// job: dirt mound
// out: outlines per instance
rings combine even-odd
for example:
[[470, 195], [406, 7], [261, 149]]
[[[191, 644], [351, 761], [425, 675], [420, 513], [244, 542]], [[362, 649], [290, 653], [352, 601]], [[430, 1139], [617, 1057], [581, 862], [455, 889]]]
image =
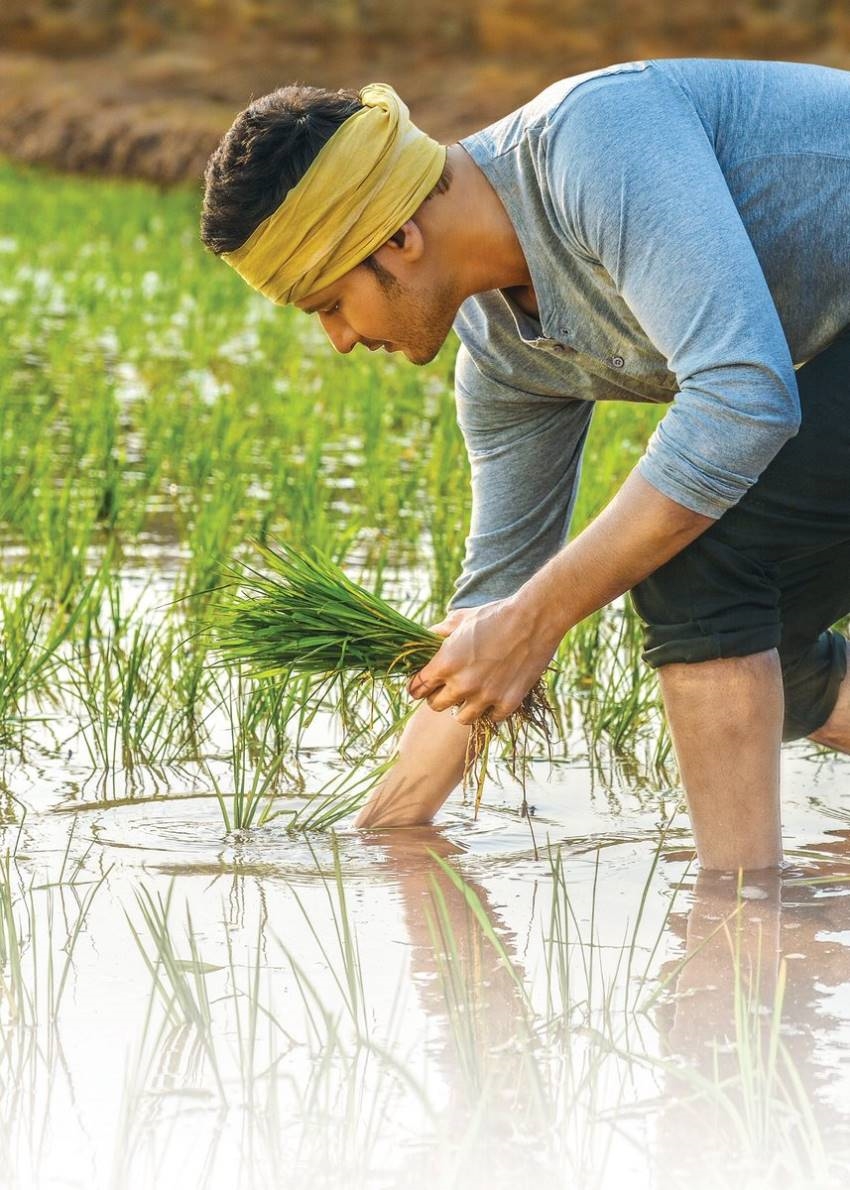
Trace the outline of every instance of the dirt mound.
[[614, 62], [637, 58], [700, 55], [799, 59], [850, 67], [850, 10], [839, 0], [755, 0], [718, 6], [713, 0], [647, 1], [638, 7], [633, 0], [423, 0], [416, 6], [400, 0], [321, 0], [307, 5], [281, 0], [173, 0], [3, 0], [0, 21], [0, 154], [69, 170], [143, 177], [163, 184], [200, 178], [207, 157], [234, 115], [253, 97], [293, 80], [334, 87], [359, 86], [374, 79], [394, 83], [407, 100], [418, 123], [440, 139], [451, 140], [505, 113], [557, 78]]

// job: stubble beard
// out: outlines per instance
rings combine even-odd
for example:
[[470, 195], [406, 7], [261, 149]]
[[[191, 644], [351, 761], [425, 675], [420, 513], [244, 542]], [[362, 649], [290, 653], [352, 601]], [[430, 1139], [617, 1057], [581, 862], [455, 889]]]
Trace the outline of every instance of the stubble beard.
[[422, 367], [434, 360], [448, 337], [461, 302], [450, 283], [446, 281], [424, 295], [403, 286], [395, 276], [375, 261], [370, 259], [369, 266], [388, 302], [395, 305], [399, 319], [395, 331], [394, 348], [400, 348], [410, 363]]
[[460, 304], [449, 285], [441, 286], [426, 302], [418, 298], [411, 301], [410, 317], [403, 328], [404, 342], [411, 345], [404, 348], [404, 352], [410, 362], [417, 366], [423, 366], [433, 361], [443, 346], [451, 330]]

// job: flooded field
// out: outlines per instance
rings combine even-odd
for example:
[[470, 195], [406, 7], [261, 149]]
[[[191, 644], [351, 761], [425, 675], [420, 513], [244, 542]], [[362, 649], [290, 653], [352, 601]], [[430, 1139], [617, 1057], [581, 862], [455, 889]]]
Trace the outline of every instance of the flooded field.
[[[426, 370], [333, 353], [309, 318], [267, 306], [196, 245], [196, 196], [72, 181], [0, 168], [0, 524], [3, 558], [0, 677], [0, 1186], [113, 1188], [420, 1187], [845, 1187], [850, 1161], [850, 761], [799, 744], [784, 751], [785, 872], [743, 882], [699, 873], [653, 679], [640, 660], [640, 630], [626, 603], [591, 619], [568, 638], [548, 682], [559, 722], [550, 755], [531, 753], [524, 784], [531, 815], [521, 818], [522, 788], [498, 762], [478, 816], [459, 791], [429, 828], [362, 832], [351, 825], [407, 707], [402, 688], [388, 690], [344, 725], [332, 695], [318, 706], [302, 685], [265, 686], [220, 664], [207, 624], [224, 562], [254, 556], [254, 540], [317, 546], [425, 624], [439, 617], [458, 569], [466, 526], [468, 475], [451, 399], [451, 350]], [[587, 451], [577, 522], [591, 516], [631, 467], [657, 414], [648, 408], [599, 409]]]

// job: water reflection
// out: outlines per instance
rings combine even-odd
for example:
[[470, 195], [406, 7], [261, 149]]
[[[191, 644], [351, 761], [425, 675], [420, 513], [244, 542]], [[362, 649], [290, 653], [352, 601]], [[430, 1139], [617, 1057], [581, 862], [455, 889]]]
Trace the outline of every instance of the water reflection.
[[552, 1124], [550, 1108], [539, 1082], [541, 1074], [532, 1055], [535, 1040], [531, 1033], [529, 1006], [521, 992], [526, 976], [516, 936], [505, 924], [482, 883], [455, 880], [440, 862], [464, 855], [466, 849], [438, 829], [426, 826], [401, 830], [374, 830], [365, 836], [370, 847], [380, 849], [384, 871], [398, 885], [410, 951], [410, 974], [429, 1024], [428, 1052], [444, 1079], [445, 1090], [434, 1125], [437, 1143], [419, 1149], [416, 1165], [421, 1183], [510, 1186], [531, 1177], [539, 1185], [556, 1185], [547, 1133]]
[[[718, 1178], [745, 1159], [760, 1167], [764, 1176], [817, 1176], [817, 1185], [839, 1183], [850, 1140], [850, 1082], [845, 1064], [835, 1060], [846, 1047], [850, 1022], [850, 900], [850, 833], [833, 831], [833, 842], [817, 847], [821, 857], [780, 873], [743, 874], [740, 885], [730, 876], [701, 872], [694, 882], [689, 913], [671, 915], [670, 930], [684, 945], [684, 958], [661, 969], [661, 980], [670, 980], [671, 997], [657, 1018], [668, 1056], [682, 1062], [685, 1073], [677, 1077], [672, 1070], [659, 1131], [659, 1170], [665, 1173], [660, 1185], [673, 1187], [697, 1175], [711, 1157]], [[719, 1093], [700, 1093], [702, 1085]]]
[[[850, 1080], [841, 1059], [850, 1039], [849, 904], [850, 830], [831, 831], [827, 841], [802, 850], [782, 875], [736, 879], [692, 872], [677, 830], [669, 829], [655, 855], [648, 833], [600, 834], [595, 854], [585, 833], [563, 841], [536, 864], [526, 852], [515, 865], [485, 863], [487, 840], [451, 821], [445, 825], [286, 841], [259, 831], [215, 850], [204, 841], [185, 861], [153, 850], [144, 832], [136, 866], [126, 846], [100, 900], [75, 952], [63, 1016], [122, 1027], [125, 1040], [110, 1053], [90, 1038], [105, 1079], [124, 1081], [106, 1115], [81, 1056], [88, 1042], [72, 1027], [67, 1058], [46, 1008], [31, 1030], [4, 1030], [0, 1150], [14, 1171], [33, 1142], [29, 1168], [54, 1170], [64, 1120], [73, 1120], [75, 1152], [111, 1173], [110, 1190], [137, 1190], [190, 1169], [199, 1184], [268, 1187], [309, 1179], [317, 1186], [497, 1187], [645, 1187], [836, 1186], [850, 1150]], [[162, 982], [152, 933], [143, 931], [136, 891], [169, 888], [177, 888], [169, 930], [176, 968], [210, 1004], [209, 1024], [201, 1032], [175, 1020], [170, 997], [141, 966], [122, 913], [126, 909]], [[72, 933], [89, 880], [117, 851], [91, 843], [90, 813], [48, 879], [33, 886], [32, 923], [45, 931], [47, 898], [55, 897], [56, 946]], [[92, 1010], [94, 996], [103, 996], [105, 1015]]]
[[[731, 876], [700, 872], [684, 885], [688, 909], [671, 912], [667, 921], [668, 949], [678, 943], [681, 953], [660, 966], [657, 987], [645, 997], [661, 1041], [660, 1051], [645, 1045], [645, 1029], [625, 1028], [637, 1060], [655, 1067], [659, 1097], [628, 1096], [604, 1109], [608, 1118], [656, 1117], [652, 1184], [663, 1187], [731, 1185], [742, 1176], [759, 1178], [758, 1185], [839, 1184], [840, 1154], [847, 1154], [850, 1099], [846, 1072], [836, 1067], [835, 1053], [850, 1031], [849, 947], [850, 835], [833, 831], [833, 841], [817, 850], [820, 856], [786, 872]], [[527, 980], [514, 932], [506, 927], [480, 882], [460, 888], [433, 859], [462, 856], [464, 849], [431, 827], [415, 831], [375, 832], [369, 837], [398, 882], [411, 948], [411, 968], [422, 1005], [435, 1027], [435, 1056], [449, 1086], [443, 1144], [467, 1153], [470, 1175], [481, 1175], [493, 1155], [504, 1172], [505, 1140], [522, 1133], [543, 1158], [534, 1178], [556, 1177], [551, 1126], [564, 1123], [540, 1078], [544, 1017], [537, 1016], [532, 1031], [516, 978]], [[472, 909], [470, 893], [486, 916], [484, 924]], [[681, 864], [681, 853], [668, 854], [670, 866]], [[586, 963], [585, 945], [574, 944]], [[529, 1148], [523, 1153], [527, 1177]]]

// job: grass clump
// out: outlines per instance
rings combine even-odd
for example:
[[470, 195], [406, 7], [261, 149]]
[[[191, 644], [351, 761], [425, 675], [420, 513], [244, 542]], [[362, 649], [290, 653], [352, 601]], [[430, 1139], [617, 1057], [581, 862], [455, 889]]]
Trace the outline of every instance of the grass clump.
[[[353, 582], [339, 567], [317, 551], [306, 553], [284, 544], [273, 548], [257, 545], [266, 567], [263, 572], [243, 562], [230, 568], [233, 578], [212, 616], [217, 646], [226, 660], [247, 665], [253, 677], [285, 681], [295, 674], [315, 677], [320, 697], [336, 682], [340, 693], [340, 710], [344, 713], [353, 693], [396, 678], [407, 678], [425, 666], [437, 652], [444, 638], [406, 616], [377, 595]], [[534, 726], [547, 738], [550, 709], [542, 683], [537, 683], [504, 725], [514, 763], [526, 728]], [[480, 803], [491, 740], [499, 729], [489, 716], [482, 716], [471, 727], [464, 775], [467, 785], [474, 784], [476, 814]]]

